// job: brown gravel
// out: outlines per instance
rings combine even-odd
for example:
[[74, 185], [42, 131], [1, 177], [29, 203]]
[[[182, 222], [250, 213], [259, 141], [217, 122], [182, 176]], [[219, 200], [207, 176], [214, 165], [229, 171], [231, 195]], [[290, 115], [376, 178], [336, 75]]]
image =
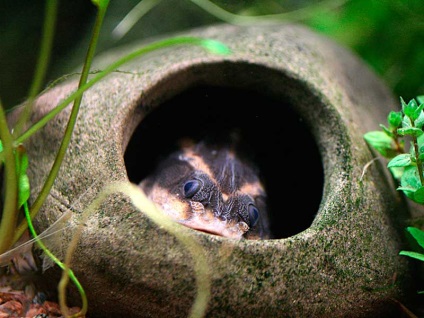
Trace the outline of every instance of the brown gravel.
[[[64, 317], [57, 302], [46, 299], [46, 295], [42, 292], [37, 292], [33, 284], [28, 279], [28, 277], [20, 276], [11, 272], [6, 268], [2, 268], [0, 272], [0, 318], [15, 317], [24, 318], [53, 318]], [[75, 314], [79, 312], [81, 308], [73, 307], [68, 309], [70, 315]], [[88, 318], [84, 316], [80, 316], [83, 318]]]

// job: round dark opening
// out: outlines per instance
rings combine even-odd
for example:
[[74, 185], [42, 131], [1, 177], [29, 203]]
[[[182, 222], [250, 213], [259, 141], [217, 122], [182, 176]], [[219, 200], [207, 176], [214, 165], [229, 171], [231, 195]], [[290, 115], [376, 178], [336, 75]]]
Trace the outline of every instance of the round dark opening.
[[177, 148], [177, 140], [184, 136], [199, 138], [206, 134], [217, 133], [232, 128], [238, 129], [247, 145], [252, 159], [259, 168], [268, 198], [268, 208], [273, 238], [284, 238], [297, 234], [310, 226], [319, 208], [323, 190], [323, 168], [320, 154], [314, 139], [303, 120], [294, 110], [293, 106], [282, 100], [276, 100], [249, 90], [219, 87], [203, 86], [187, 90], [155, 108], [144, 118], [136, 129], [128, 144], [124, 157], [128, 175], [131, 182], [138, 183], [153, 171], [158, 162]]

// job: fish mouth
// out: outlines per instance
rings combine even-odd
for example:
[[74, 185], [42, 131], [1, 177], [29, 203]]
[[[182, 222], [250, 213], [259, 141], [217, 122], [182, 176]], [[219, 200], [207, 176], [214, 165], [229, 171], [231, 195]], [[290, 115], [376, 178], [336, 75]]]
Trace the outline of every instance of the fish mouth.
[[197, 231], [202, 232], [206, 234], [219, 236], [223, 236], [221, 235], [223, 234], [216, 231], [212, 231], [207, 229], [193, 228], [191, 228]]
[[184, 220], [179, 220], [178, 222], [190, 228], [209, 234], [229, 238], [238, 239], [242, 239], [244, 234], [249, 230], [248, 226], [244, 221], [238, 222], [230, 222], [221, 220], [215, 217], [212, 219], [205, 219], [204, 217], [197, 215], [193, 215], [190, 219]]
[[180, 202], [173, 202], [177, 204], [159, 204], [155, 203], [156, 207], [165, 214], [172, 218], [175, 221], [189, 228], [208, 234], [230, 238], [239, 240], [243, 238], [244, 234], [249, 231], [249, 227], [246, 222], [232, 219], [228, 220], [224, 220], [215, 214], [211, 209], [207, 208], [199, 202], [190, 201], [188, 208], [183, 206]]

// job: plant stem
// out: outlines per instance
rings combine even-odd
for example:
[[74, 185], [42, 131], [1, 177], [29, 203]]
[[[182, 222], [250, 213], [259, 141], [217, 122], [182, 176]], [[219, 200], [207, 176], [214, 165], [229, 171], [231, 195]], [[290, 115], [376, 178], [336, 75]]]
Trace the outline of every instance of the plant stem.
[[[31, 206], [31, 219], [34, 219], [49, 194], [60, 169], [62, 163], [71, 139], [73, 130], [76, 122], [84, 91], [75, 96], [73, 105], [64, 136], [52, 167], [46, 180], [40, 192], [35, 201]], [[82, 72], [78, 87], [79, 89], [86, 84], [90, 68], [95, 55], [95, 51], [100, 33], [100, 31], [107, 8], [107, 4], [106, 6], [99, 6], [93, 31]], [[15, 235], [15, 239], [20, 237], [27, 226], [23, 221], [18, 228]], [[17, 138], [15, 142], [19, 143], [22, 138]]]
[[22, 112], [14, 128], [13, 136], [19, 136], [22, 130], [24, 125], [27, 121], [31, 112], [33, 103], [36, 96], [40, 91], [47, 71], [48, 63], [50, 59], [56, 21], [58, 5], [58, 0], [47, 0], [45, 7], [45, 17], [43, 27], [43, 32], [41, 37], [42, 41], [40, 51], [39, 53], [34, 76], [29, 92], [28, 99], [26, 102]]
[[282, 13], [264, 15], [254, 16], [245, 16], [232, 13], [223, 9], [211, 1], [203, 0], [190, 0], [194, 3], [210, 14], [225, 22], [235, 25], [270, 24], [286, 21], [295, 21], [304, 20], [324, 10], [330, 10], [344, 5], [349, 0], [324, 0], [293, 11]]
[[112, 36], [116, 39], [121, 39], [141, 18], [153, 8], [159, 4], [163, 0], [143, 0], [138, 3], [121, 21], [115, 28], [112, 32]]
[[65, 271], [77, 288], [81, 296], [83, 305], [81, 311], [77, 314], [80, 316], [84, 315], [87, 310], [88, 304], [86, 295], [84, 290], [82, 286], [76, 277], [71, 269], [60, 261], [44, 244], [39, 238], [33, 226], [28, 207], [28, 203], [26, 202], [23, 207], [24, 207], [25, 215], [28, 225], [30, 231], [35, 240], [38, 245], [48, 257], [54, 261], [61, 269]]
[[412, 138], [415, 152], [417, 169], [418, 169], [419, 179], [420, 177], [421, 186], [423, 186], [424, 184], [423, 170], [421, 158], [420, 160], [419, 155], [419, 151], [418, 146], [417, 137], [413, 136]]
[[[422, 186], [424, 185], [423, 168], [422, 162], [420, 158], [419, 157], [419, 151], [417, 137], [413, 135], [412, 138], [415, 155], [415, 158], [419, 176], [421, 185]], [[412, 127], [415, 128], [414, 119], [410, 117], [409, 117], [411, 124]]]
[[399, 154], [403, 153], [404, 151], [404, 149], [400, 141], [399, 136], [397, 132], [397, 127], [394, 132], [393, 130], [394, 137], [393, 138], [395, 145], [395, 151]]
[[9, 130], [5, 113], [1, 101], [0, 102], [0, 139], [2, 140], [5, 159], [4, 167], [5, 165], [5, 177], [2, 184], [5, 194], [2, 214], [0, 226], [0, 254], [6, 252], [13, 244], [14, 232], [16, 227], [18, 211], [17, 212], [18, 185], [16, 171], [16, 166], [14, 154], [12, 137]]

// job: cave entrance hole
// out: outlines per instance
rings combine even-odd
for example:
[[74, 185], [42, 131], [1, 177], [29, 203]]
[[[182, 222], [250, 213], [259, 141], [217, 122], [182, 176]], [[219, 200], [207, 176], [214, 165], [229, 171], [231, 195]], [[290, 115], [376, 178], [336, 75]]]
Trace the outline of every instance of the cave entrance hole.
[[177, 148], [177, 140], [184, 136], [195, 138], [233, 128], [237, 128], [248, 146], [255, 164], [259, 167], [268, 198], [268, 207], [270, 215], [271, 229], [274, 238], [284, 238], [292, 236], [310, 227], [320, 206], [323, 189], [323, 168], [320, 154], [314, 139], [305, 123], [295, 110], [294, 106], [284, 101], [273, 99], [250, 90], [223, 87], [203, 86], [188, 89], [155, 108], [143, 118], [133, 134], [126, 149], [124, 158], [129, 180], [138, 183], [151, 173], [159, 161]]

